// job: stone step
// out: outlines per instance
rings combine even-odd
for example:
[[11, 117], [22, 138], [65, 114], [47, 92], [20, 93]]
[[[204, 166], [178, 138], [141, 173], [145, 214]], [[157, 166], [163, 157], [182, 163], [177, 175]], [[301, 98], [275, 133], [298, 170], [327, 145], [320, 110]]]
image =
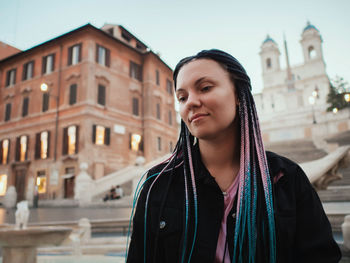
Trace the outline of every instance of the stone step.
[[349, 201], [350, 199], [350, 185], [345, 185], [347, 186], [331, 186], [326, 190], [320, 190], [319, 189], [318, 194], [322, 202], [333, 202], [337, 201], [338, 202], [345, 201]]

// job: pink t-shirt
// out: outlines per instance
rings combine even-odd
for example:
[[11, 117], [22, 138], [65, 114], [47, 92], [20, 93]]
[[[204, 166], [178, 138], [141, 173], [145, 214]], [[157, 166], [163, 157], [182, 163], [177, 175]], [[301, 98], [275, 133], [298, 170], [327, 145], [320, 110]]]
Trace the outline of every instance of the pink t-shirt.
[[[221, 226], [220, 230], [217, 244], [215, 262], [213, 263], [222, 263], [222, 260], [224, 255], [226, 240], [226, 229], [227, 231], [226, 223], [227, 217], [232, 208], [235, 197], [237, 193], [237, 190], [239, 182], [238, 178], [239, 176], [237, 175], [234, 181], [231, 186], [227, 189], [226, 194], [224, 194], [224, 215], [222, 219]], [[227, 247], [226, 251], [224, 263], [231, 263], [229, 252]]]

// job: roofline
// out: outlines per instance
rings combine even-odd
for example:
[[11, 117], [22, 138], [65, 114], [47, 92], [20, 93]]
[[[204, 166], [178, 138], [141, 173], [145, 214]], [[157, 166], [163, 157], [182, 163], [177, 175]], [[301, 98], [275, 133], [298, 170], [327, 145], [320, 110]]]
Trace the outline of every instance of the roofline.
[[133, 38], [139, 42], [147, 48], [148, 48], [148, 46], [138, 38], [136, 36], [123, 26], [122, 25], [118, 25], [118, 26], [127, 32], [131, 35], [133, 36]]
[[158, 56], [160, 55], [158, 55], [151, 50], [149, 52], [148, 50], [145, 54], [144, 52], [145, 55], [149, 55], [149, 54], [154, 56], [161, 62], [170, 70], [173, 72], [173, 69]]
[[[88, 23], [84, 25], [52, 39], [42, 43], [23, 51], [21, 51], [11, 56], [7, 57], [2, 60], [0, 60], [0, 64], [16, 58], [22, 56], [23, 54], [28, 53], [36, 49], [67, 37], [78, 32], [82, 31], [86, 29], [90, 29], [94, 30], [99, 33], [104, 35], [110, 39], [140, 54], [141, 55], [145, 55], [149, 53], [151, 53], [155, 56], [166, 66], [172, 71], [171, 67], [166, 64], [159, 56], [152, 51], [141, 52], [141, 51], [135, 48], [134, 48], [104, 31], [94, 26], [89, 23]], [[121, 26], [122, 28], [126, 30], [125, 28]], [[144, 43], [140, 41], [143, 45]], [[135, 39], [137, 39], [136, 36]]]

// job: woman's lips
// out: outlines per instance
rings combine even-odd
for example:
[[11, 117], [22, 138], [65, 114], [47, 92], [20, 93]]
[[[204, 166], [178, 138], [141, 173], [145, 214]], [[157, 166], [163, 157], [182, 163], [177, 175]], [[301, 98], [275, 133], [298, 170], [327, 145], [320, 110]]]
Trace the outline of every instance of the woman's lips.
[[195, 114], [192, 116], [191, 117], [189, 120], [191, 122], [199, 120], [205, 117], [206, 116], [210, 115], [209, 114], [197, 113], [199, 114]]

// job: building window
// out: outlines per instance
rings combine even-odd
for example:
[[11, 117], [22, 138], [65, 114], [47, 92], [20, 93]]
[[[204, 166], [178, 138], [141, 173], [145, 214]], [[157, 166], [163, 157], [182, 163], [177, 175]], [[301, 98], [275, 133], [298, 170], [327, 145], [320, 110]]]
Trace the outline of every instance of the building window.
[[32, 78], [33, 77], [34, 69], [34, 61], [31, 61], [23, 65], [22, 80], [28, 80]]
[[78, 64], [81, 60], [81, 58], [82, 44], [77, 44], [68, 48], [68, 66]]
[[168, 78], [166, 81], [166, 83], [167, 93], [171, 95], [173, 94], [173, 90], [172, 83]]
[[4, 196], [6, 194], [7, 186], [7, 174], [0, 174], [0, 196]]
[[40, 133], [37, 133], [36, 135], [35, 154], [35, 158], [38, 159], [47, 159], [49, 156], [49, 152], [50, 136], [50, 132], [48, 131], [44, 131]]
[[47, 93], [43, 93], [42, 96], [42, 111], [45, 112], [48, 110], [49, 106], [49, 94]]
[[310, 59], [312, 59], [316, 58], [316, 51], [313, 46], [310, 46], [308, 49], [308, 54]]
[[5, 122], [10, 120], [11, 116], [11, 110], [12, 106], [11, 103], [7, 103], [5, 107]]
[[159, 85], [160, 85], [160, 77], [159, 70], [156, 70], [156, 84]]
[[158, 102], [156, 105], [156, 116], [159, 121], [161, 118], [161, 112], [160, 105]]
[[168, 115], [168, 121], [169, 125], [172, 125], [172, 112], [173, 111], [169, 110]]
[[104, 47], [97, 44], [96, 45], [96, 62], [99, 64], [109, 67], [110, 65], [110, 50]]
[[93, 125], [93, 130], [92, 141], [94, 144], [101, 145], [110, 145], [110, 128], [107, 128], [100, 125]]
[[138, 134], [134, 133], [132, 134], [130, 134], [130, 147], [133, 151], [137, 151], [142, 150], [142, 136]]
[[42, 60], [42, 74], [49, 74], [53, 72], [54, 70], [55, 54], [49, 54], [51, 55], [44, 56]]
[[69, 95], [69, 105], [72, 105], [76, 103], [77, 99], [77, 84], [72, 84], [71, 86], [70, 84]]
[[98, 85], [98, 101], [97, 99], [98, 104], [103, 105], [107, 104], [106, 103], [106, 87], [102, 85]]
[[6, 87], [10, 86], [15, 85], [16, 81], [16, 69], [12, 69], [8, 71], [7, 70], [6, 81]]
[[44, 170], [42, 171], [38, 171], [37, 174], [36, 181], [36, 185], [38, 188], [38, 193], [41, 194], [45, 193], [46, 192], [46, 188], [47, 182], [46, 172]]
[[138, 64], [132, 61], [130, 61], [130, 71], [129, 73], [130, 77], [136, 79], [140, 81], [142, 80], [142, 69], [141, 65]]
[[29, 137], [25, 135], [21, 135], [23, 136], [17, 137], [16, 144], [16, 161], [20, 161], [22, 162], [26, 160], [27, 160], [28, 154], [28, 145]]
[[0, 142], [0, 164], [4, 164], [4, 165], [8, 164], [9, 160], [9, 153], [10, 145], [10, 141], [9, 139], [5, 139], [1, 141]]
[[78, 153], [79, 132], [79, 127], [74, 125], [64, 128], [63, 133], [63, 155], [70, 155]]
[[138, 116], [139, 116], [139, 102], [138, 98], [133, 98], [132, 101], [132, 109], [133, 115]]
[[157, 137], [157, 145], [158, 151], [161, 151], [161, 137]]
[[25, 97], [23, 98], [22, 109], [22, 117], [24, 117], [28, 115], [29, 101], [29, 97]]
[[173, 144], [170, 140], [169, 145], [169, 152], [172, 153], [173, 151]]
[[272, 64], [271, 65], [271, 60], [272, 59], [268, 58], [266, 60], [266, 65], [268, 69], [271, 68]]

